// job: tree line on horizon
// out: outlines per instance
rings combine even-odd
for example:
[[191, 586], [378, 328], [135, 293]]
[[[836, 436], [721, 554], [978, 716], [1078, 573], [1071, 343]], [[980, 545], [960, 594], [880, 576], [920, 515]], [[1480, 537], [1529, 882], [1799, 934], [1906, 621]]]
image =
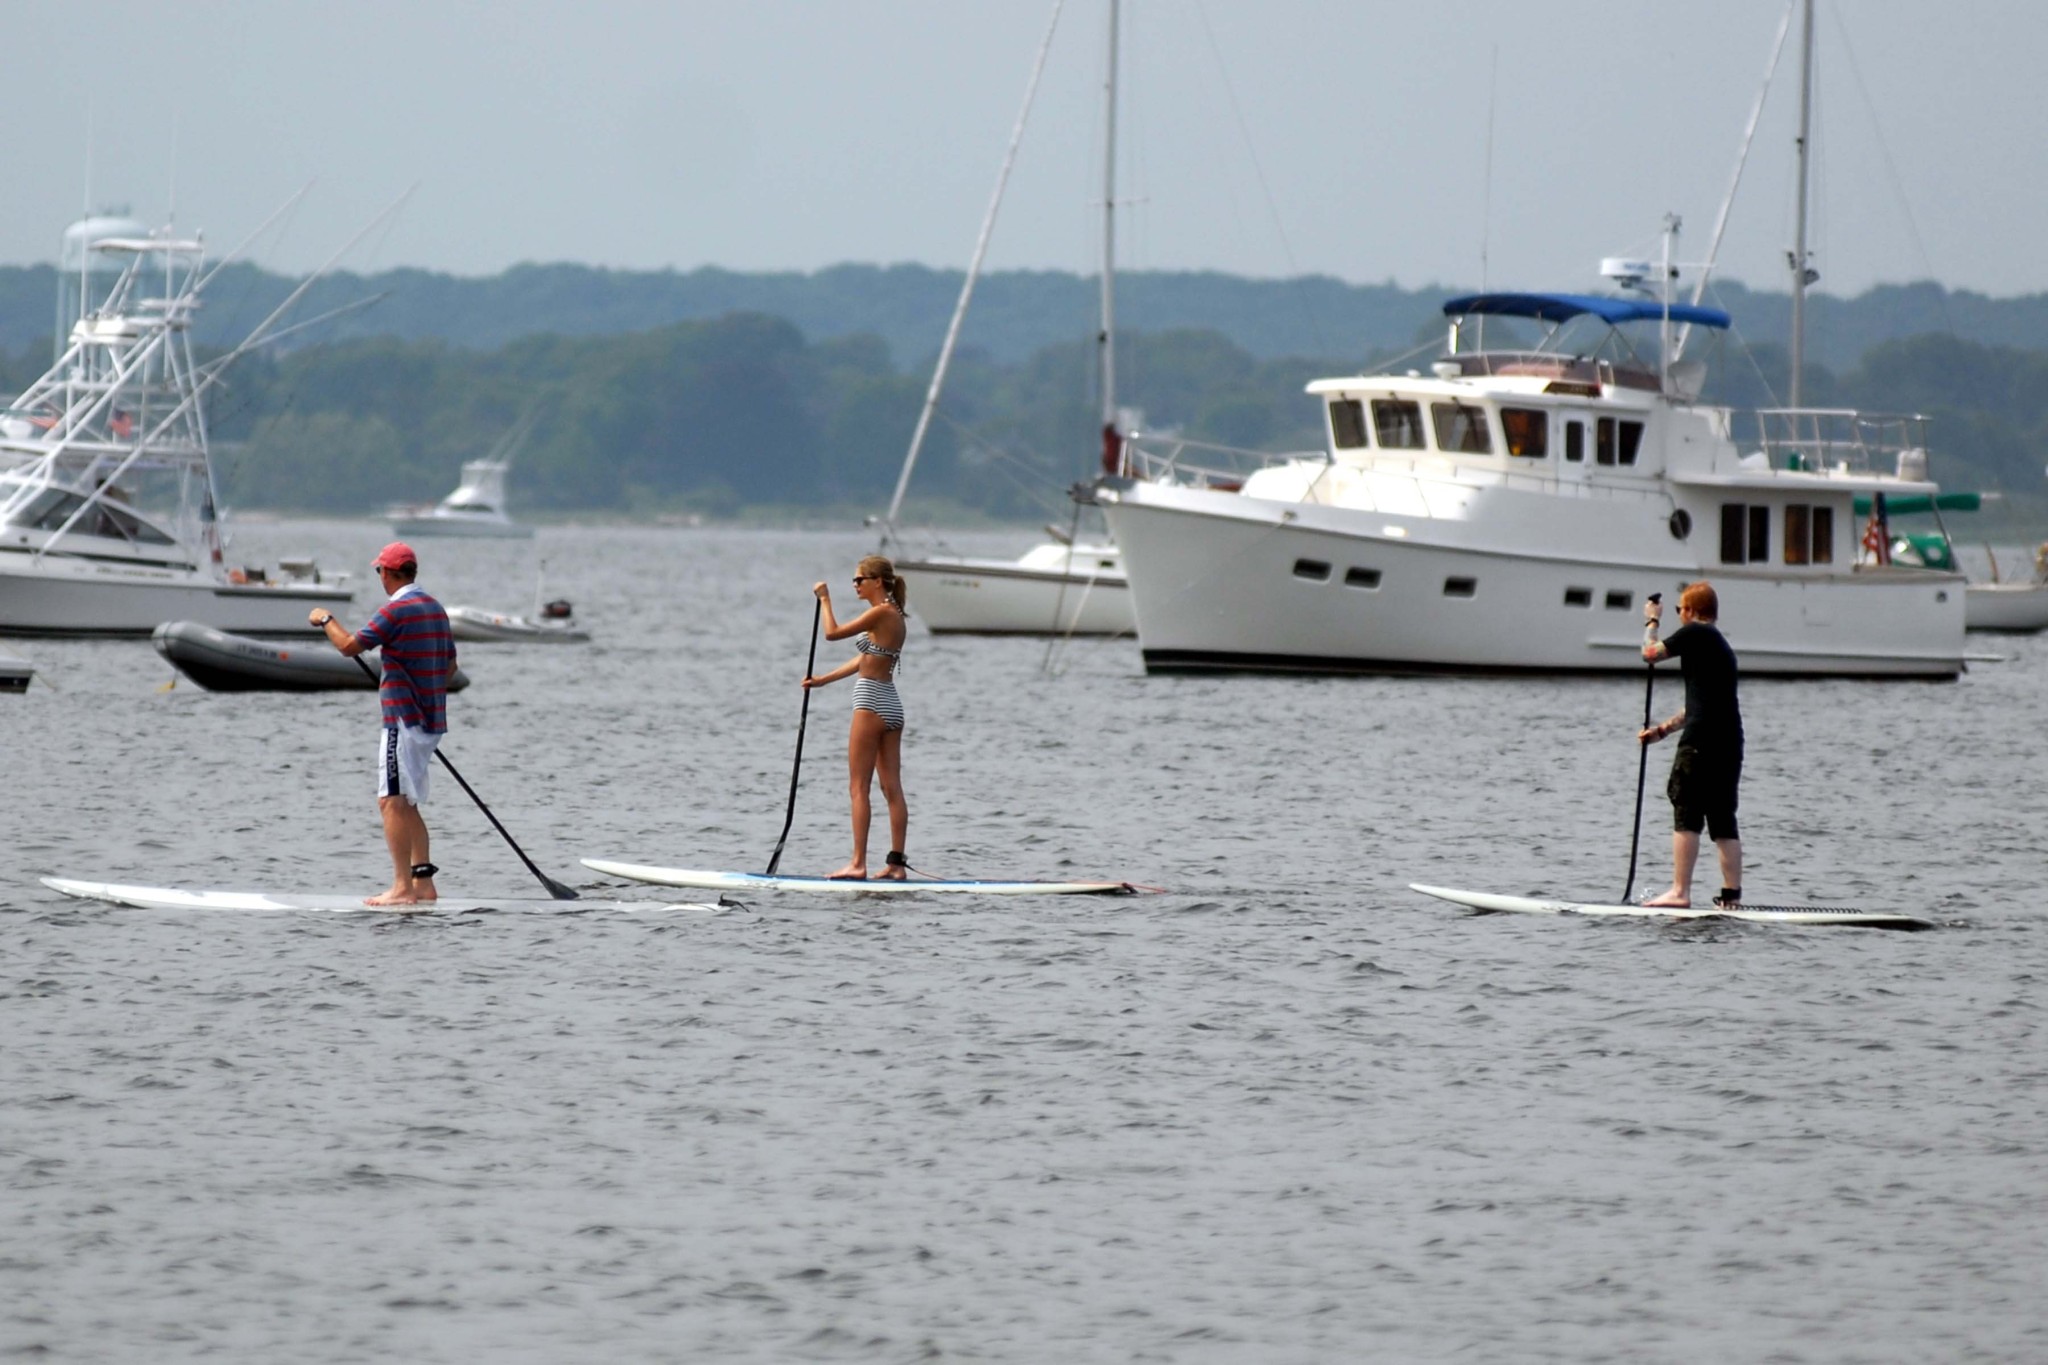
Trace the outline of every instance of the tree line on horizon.
[[[932, 355], [904, 365], [880, 333], [810, 334], [795, 321], [752, 310], [598, 335], [528, 334], [487, 350], [436, 337], [355, 336], [244, 358], [209, 401], [218, 475], [229, 505], [336, 514], [371, 513], [392, 502], [429, 502], [454, 488], [462, 461], [483, 455], [529, 413], [534, 419], [509, 480], [514, 509], [527, 513], [781, 515], [822, 508], [849, 515], [882, 511], [894, 485], [929, 378]], [[1092, 473], [1098, 449], [1094, 346], [1086, 326], [1014, 358], [969, 344], [957, 356], [911, 492], [918, 518], [1063, 516], [1065, 487]], [[1877, 342], [1841, 369], [1810, 362], [1804, 384], [1807, 404], [1931, 415], [1932, 475], [1946, 486], [2006, 493], [1999, 520], [2048, 519], [2048, 351], [1962, 339], [1939, 330]], [[1119, 402], [1144, 411], [1148, 425], [1216, 444], [1266, 451], [1322, 448], [1321, 414], [1301, 389], [1312, 378], [1367, 371], [1406, 352], [1420, 366], [1440, 348], [1443, 328], [1433, 309], [1367, 351], [1267, 355], [1216, 328], [1180, 327], [1119, 333]], [[1787, 362], [1782, 345], [1726, 345], [1711, 367], [1707, 399], [1740, 408], [1777, 405]], [[17, 393], [48, 364], [48, 337], [0, 351], [0, 386]]]

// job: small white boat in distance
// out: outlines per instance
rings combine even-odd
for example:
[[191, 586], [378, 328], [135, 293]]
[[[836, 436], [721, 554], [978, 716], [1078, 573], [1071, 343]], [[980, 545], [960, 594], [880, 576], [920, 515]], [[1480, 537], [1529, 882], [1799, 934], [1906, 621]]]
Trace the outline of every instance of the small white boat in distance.
[[513, 521], [505, 511], [505, 479], [509, 463], [488, 458], [466, 462], [462, 467], [462, 482], [454, 492], [431, 507], [395, 507], [390, 514], [391, 529], [401, 538], [432, 536], [480, 538], [530, 538], [534, 529]]
[[1965, 590], [1965, 627], [1971, 631], [2014, 633], [2036, 633], [2048, 628], [2048, 579], [2031, 582], [1970, 583]]
[[910, 607], [934, 634], [1119, 636], [1135, 634], [1136, 625], [1120, 553], [1114, 543], [1066, 543], [1056, 540], [1036, 546], [1016, 560], [938, 557], [897, 561], [897, 571], [908, 582]]
[[35, 672], [32, 663], [0, 650], [0, 693], [19, 693], [26, 692]]
[[590, 638], [589, 633], [575, 624], [570, 603], [560, 599], [544, 604], [535, 618], [465, 606], [452, 606], [447, 609], [452, 635], [456, 640], [464, 642], [537, 643], [587, 643]]

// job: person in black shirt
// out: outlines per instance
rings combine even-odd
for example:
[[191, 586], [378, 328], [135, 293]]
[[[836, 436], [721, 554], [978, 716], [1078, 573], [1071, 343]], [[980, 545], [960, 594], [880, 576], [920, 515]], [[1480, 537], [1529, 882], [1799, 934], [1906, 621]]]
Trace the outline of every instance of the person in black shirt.
[[1742, 858], [1736, 815], [1744, 740], [1738, 698], [1736, 657], [1717, 627], [1718, 601], [1713, 588], [1703, 580], [1685, 587], [1679, 603], [1680, 629], [1660, 643], [1653, 636], [1662, 605], [1653, 601], [1645, 608], [1652, 632], [1642, 651], [1649, 663], [1675, 657], [1681, 662], [1685, 684], [1685, 706], [1672, 717], [1638, 732], [1640, 744], [1654, 743], [1677, 731], [1679, 740], [1667, 788], [1674, 812], [1673, 856], [1675, 873], [1671, 888], [1643, 904], [1654, 906], [1688, 907], [1702, 829], [1710, 835], [1718, 853], [1723, 887], [1714, 904], [1731, 907], [1740, 903]]

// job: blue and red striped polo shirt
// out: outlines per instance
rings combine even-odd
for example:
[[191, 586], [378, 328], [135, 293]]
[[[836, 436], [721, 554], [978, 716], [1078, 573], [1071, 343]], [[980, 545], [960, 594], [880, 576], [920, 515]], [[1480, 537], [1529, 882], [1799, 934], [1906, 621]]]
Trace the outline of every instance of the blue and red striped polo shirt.
[[382, 664], [380, 695], [383, 723], [388, 726], [411, 726], [433, 734], [446, 733], [446, 688], [457, 658], [447, 614], [440, 604], [416, 585], [408, 584], [392, 596], [354, 636], [366, 648], [380, 648]]

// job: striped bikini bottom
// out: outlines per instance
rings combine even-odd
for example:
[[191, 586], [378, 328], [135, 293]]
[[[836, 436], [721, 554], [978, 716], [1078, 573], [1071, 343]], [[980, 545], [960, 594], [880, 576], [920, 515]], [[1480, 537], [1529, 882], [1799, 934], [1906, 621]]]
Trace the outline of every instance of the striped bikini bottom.
[[905, 713], [893, 681], [859, 677], [854, 680], [853, 709], [873, 712], [882, 718], [886, 731], [901, 731], [905, 724]]

